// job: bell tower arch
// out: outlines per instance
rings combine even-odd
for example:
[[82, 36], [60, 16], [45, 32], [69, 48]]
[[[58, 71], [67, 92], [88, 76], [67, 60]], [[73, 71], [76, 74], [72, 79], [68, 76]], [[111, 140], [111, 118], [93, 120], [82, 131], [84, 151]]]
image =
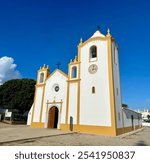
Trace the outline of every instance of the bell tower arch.
[[37, 76], [37, 81], [35, 87], [36, 87], [35, 89], [35, 93], [33, 107], [31, 121], [31, 127], [37, 127], [44, 128], [44, 123], [42, 121], [42, 113], [43, 105], [45, 90], [46, 81], [48, 77], [50, 74], [49, 67], [44, 64], [44, 66], [39, 68]]

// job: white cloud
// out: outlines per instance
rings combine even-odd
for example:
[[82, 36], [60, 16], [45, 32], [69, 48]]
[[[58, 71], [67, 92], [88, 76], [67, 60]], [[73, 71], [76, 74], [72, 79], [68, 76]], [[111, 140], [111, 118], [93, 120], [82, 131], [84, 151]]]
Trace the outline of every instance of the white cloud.
[[21, 77], [20, 72], [17, 70], [16, 69], [17, 66], [18, 65], [14, 64], [14, 59], [10, 57], [4, 56], [5, 57], [1, 57], [0, 60], [0, 85], [4, 83], [6, 81], [12, 79], [16, 79]]

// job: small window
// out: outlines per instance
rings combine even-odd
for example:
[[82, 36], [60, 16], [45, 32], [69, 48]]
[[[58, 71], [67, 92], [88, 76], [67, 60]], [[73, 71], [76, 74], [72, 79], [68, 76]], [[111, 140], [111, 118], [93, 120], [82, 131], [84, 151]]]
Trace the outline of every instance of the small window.
[[95, 87], [92, 87], [92, 94], [95, 94]]
[[91, 48], [90, 46], [90, 61], [95, 61], [97, 58], [97, 47], [96, 46], [92, 46]]
[[40, 76], [40, 83], [43, 83], [44, 79], [44, 73], [41, 73]]
[[77, 67], [76, 66], [72, 68], [72, 78], [76, 78], [77, 76]]

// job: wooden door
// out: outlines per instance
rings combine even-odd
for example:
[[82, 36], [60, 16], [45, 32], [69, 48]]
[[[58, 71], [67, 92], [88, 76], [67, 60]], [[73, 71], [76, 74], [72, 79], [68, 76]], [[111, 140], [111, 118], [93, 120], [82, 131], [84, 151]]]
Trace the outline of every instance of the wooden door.
[[55, 107], [52, 107], [49, 112], [49, 128], [54, 128], [55, 114]]

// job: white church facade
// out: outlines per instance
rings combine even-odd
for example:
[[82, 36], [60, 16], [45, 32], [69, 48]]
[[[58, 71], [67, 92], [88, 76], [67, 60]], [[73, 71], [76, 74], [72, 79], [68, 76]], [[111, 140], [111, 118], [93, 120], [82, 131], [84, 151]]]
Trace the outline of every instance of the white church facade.
[[107, 35], [103, 35], [98, 29], [89, 39], [83, 42], [81, 38], [78, 48], [78, 54], [72, 62], [72, 59], [68, 65], [68, 74], [66, 74], [57, 68], [54, 72], [50, 73], [48, 66], [45, 65], [38, 70], [37, 80], [35, 92], [34, 102], [28, 116], [28, 123], [31, 127], [46, 128], [54, 128], [63, 130], [67, 130], [79, 132], [114, 136], [128, 132], [136, 129], [141, 127], [141, 118], [140, 114], [129, 110], [122, 107], [121, 91], [120, 84], [119, 59], [118, 58], [118, 48], [117, 44], [115, 40], [111, 35], [108, 29]]

